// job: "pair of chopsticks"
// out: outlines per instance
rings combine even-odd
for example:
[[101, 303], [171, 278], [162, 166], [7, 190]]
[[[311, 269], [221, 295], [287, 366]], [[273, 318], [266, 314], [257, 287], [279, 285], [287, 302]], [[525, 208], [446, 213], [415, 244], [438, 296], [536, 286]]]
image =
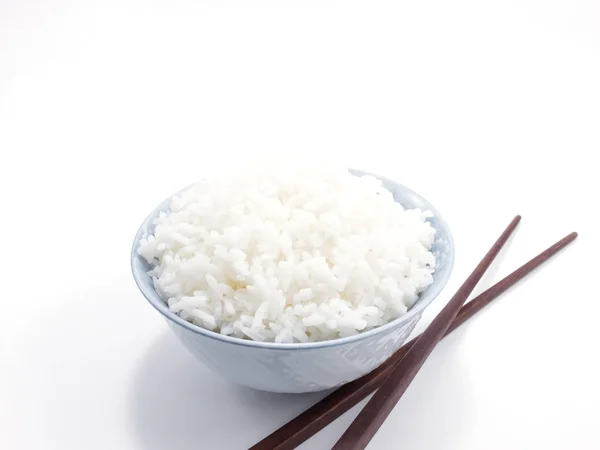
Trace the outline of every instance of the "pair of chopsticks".
[[521, 217], [516, 216], [449, 302], [421, 335], [407, 343], [379, 367], [370, 373], [341, 387], [248, 450], [290, 450], [295, 448], [346, 412], [373, 392], [377, 391], [332, 449], [355, 450], [364, 449], [368, 444], [408, 387], [439, 340], [449, 334], [507, 290], [578, 237], [575, 232], [568, 235], [535, 257], [465, 305], [466, 300], [518, 225]]

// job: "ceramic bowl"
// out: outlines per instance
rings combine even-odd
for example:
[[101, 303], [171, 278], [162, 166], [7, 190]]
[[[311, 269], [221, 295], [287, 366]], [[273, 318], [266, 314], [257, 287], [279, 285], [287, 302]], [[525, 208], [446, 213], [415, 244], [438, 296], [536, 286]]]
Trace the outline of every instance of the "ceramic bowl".
[[[182, 319], [170, 310], [154, 288], [152, 280], [148, 273], [151, 267], [136, 251], [141, 239], [152, 233], [154, 220], [161, 211], [169, 211], [170, 198], [158, 205], [142, 224], [134, 240], [131, 253], [131, 264], [134, 279], [145, 298], [166, 320], [167, 324], [184, 346], [203, 363], [224, 378], [238, 384], [260, 390], [285, 393], [299, 393], [325, 390], [339, 386], [363, 376], [377, 367], [397, 350], [406, 340], [421, 317], [424, 310], [444, 288], [450, 276], [454, 260], [454, 246], [450, 230], [435, 208], [418, 194], [396, 182], [370, 173], [381, 180], [385, 187], [391, 191], [396, 201], [408, 209], [417, 208], [431, 211], [434, 215], [429, 221], [436, 230], [436, 238], [432, 250], [437, 258], [437, 265], [432, 284], [423, 292], [409, 311], [403, 316], [387, 324], [354, 336], [321, 342], [285, 344], [258, 342], [225, 336], [199, 327]], [[368, 174], [358, 170], [350, 170], [355, 176]]]

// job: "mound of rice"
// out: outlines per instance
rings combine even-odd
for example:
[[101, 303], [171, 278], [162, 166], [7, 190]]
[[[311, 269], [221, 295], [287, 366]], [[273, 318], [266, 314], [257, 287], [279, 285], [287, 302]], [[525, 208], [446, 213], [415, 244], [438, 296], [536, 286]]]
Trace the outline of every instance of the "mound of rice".
[[202, 181], [171, 200], [170, 211], [156, 219], [154, 233], [141, 241], [138, 251], [153, 267], [150, 273], [156, 288], [173, 312], [198, 326], [224, 334], [241, 338], [282, 343], [320, 341], [350, 336], [384, 324], [406, 313], [418, 296], [432, 281], [435, 259], [430, 251], [435, 231], [426, 220], [431, 213], [404, 209], [374, 177], [356, 177], [343, 170], [305, 168], [292, 170], [259, 170]]

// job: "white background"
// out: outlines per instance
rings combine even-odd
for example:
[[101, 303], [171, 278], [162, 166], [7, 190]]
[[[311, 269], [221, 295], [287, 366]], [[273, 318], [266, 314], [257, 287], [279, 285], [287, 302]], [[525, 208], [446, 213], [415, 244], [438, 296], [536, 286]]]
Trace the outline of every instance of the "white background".
[[[368, 448], [413, 450], [600, 449], [598, 242], [598, 167], [592, 160], [600, 148], [600, 3], [594, 0], [426, 1], [140, 0], [90, 1], [0, 0], [0, 259], [2, 286], [0, 321], [0, 448], [10, 450], [245, 449], [316, 401], [322, 395], [286, 396], [256, 392], [228, 384], [196, 362], [170, 335], [162, 319], [137, 292], [129, 272], [128, 249], [140, 222], [160, 200], [214, 169], [262, 157], [283, 159], [291, 155], [328, 159], [391, 176], [421, 193], [441, 210], [456, 236], [457, 261], [450, 285], [428, 311], [426, 322], [444, 303], [516, 213], [524, 219], [509, 247], [480, 286], [484, 288], [572, 230], [581, 233], [576, 243], [440, 345]], [[301, 447], [305, 449], [329, 449], [357, 413], [356, 408]]]

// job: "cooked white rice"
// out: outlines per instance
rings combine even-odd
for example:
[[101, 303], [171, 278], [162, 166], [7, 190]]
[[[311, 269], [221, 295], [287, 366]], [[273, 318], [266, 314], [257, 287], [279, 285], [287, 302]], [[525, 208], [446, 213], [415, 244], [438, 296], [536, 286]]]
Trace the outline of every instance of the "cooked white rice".
[[154, 233], [142, 240], [138, 251], [153, 267], [151, 273], [157, 290], [174, 313], [201, 327], [234, 337], [282, 343], [320, 341], [350, 336], [384, 324], [406, 313], [418, 296], [432, 281], [435, 259], [430, 251], [435, 231], [426, 220], [431, 214], [417, 210], [404, 210], [378, 180], [372, 177], [356, 177], [343, 170], [312, 168], [285, 170], [280, 168], [276, 171], [267, 169], [204, 180], [172, 199], [170, 210], [156, 219]]

